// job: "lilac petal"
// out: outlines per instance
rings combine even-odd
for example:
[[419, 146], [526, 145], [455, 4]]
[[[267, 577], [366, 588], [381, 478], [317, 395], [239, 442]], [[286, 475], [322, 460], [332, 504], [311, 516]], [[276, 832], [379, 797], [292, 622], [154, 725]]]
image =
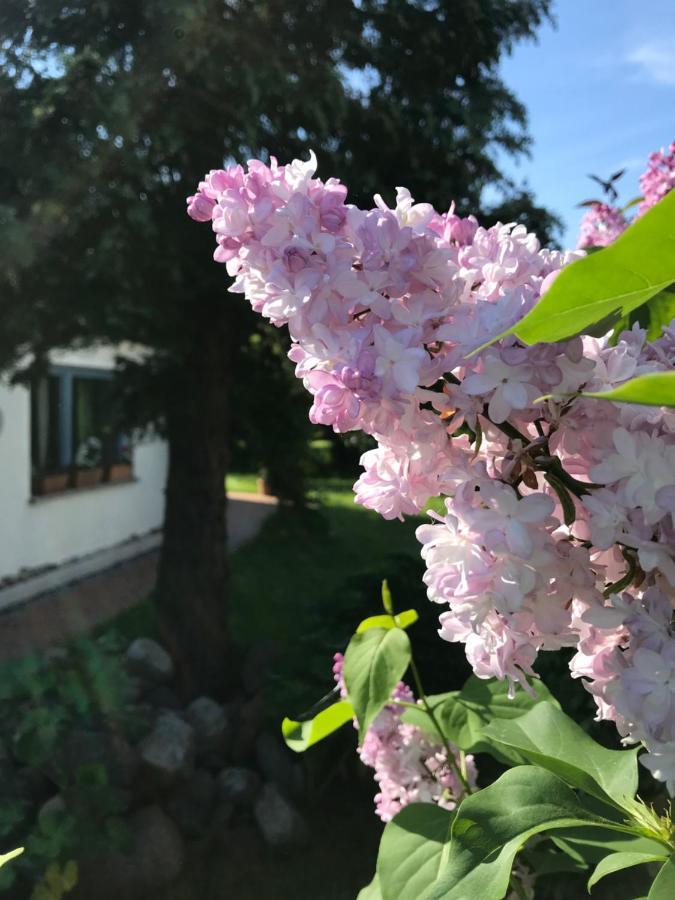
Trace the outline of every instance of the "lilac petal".
[[517, 503], [517, 517], [520, 522], [534, 523], [544, 519], [553, 513], [555, 506], [554, 502], [551, 497], [540, 493], [526, 496]]
[[655, 495], [656, 504], [662, 509], [669, 512], [675, 512], [675, 484], [671, 484], [663, 487], [658, 490]]
[[490, 418], [495, 424], [499, 424], [505, 421], [511, 412], [511, 406], [505, 396], [502, 385], [500, 385], [495, 392], [490, 401], [488, 410]]
[[486, 373], [475, 373], [465, 378], [462, 383], [462, 388], [466, 394], [470, 395], [483, 394], [495, 388], [497, 384], [496, 379]]
[[527, 558], [532, 554], [533, 548], [533, 542], [528, 530], [520, 521], [511, 520], [508, 524], [505, 530], [505, 536], [507, 545], [512, 552], [522, 558]]
[[528, 392], [526, 386], [521, 382], [508, 382], [503, 387], [504, 394], [513, 408], [518, 409], [524, 409], [528, 404]]

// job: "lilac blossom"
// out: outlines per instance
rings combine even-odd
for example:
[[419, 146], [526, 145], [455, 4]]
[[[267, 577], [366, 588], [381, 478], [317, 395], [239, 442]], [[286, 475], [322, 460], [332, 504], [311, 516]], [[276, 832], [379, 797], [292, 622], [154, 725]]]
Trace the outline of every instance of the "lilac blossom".
[[629, 223], [621, 211], [617, 208], [601, 202], [597, 202], [592, 204], [582, 218], [577, 246], [578, 249], [585, 249], [593, 247], [605, 247], [612, 243], [625, 231]]
[[663, 148], [659, 151], [649, 154], [647, 170], [640, 177], [640, 188], [643, 195], [643, 199], [638, 208], [638, 215], [642, 215], [658, 202], [675, 187], [675, 142], [672, 142], [667, 149]]
[[[454, 755], [453, 764], [449, 764], [445, 746], [418, 727], [402, 721], [403, 706], [398, 706], [398, 702], [415, 703], [413, 691], [401, 681], [391, 695], [391, 702], [379, 713], [366, 733], [357, 751], [363, 763], [374, 770], [374, 777], [379, 789], [375, 797], [376, 814], [385, 822], [389, 821], [407, 804], [419, 802], [434, 803], [448, 810], [454, 809], [464, 796], [464, 788], [457, 774], [460, 765], [464, 767], [465, 778], [471, 789], [475, 788], [477, 772], [473, 757], [467, 754], [461, 761], [458, 749], [449, 745]], [[347, 695], [342, 675], [343, 655], [337, 652], [334, 657], [333, 673], [343, 698]]]
[[[340, 432], [359, 430], [373, 437], [375, 447], [362, 455], [363, 473], [354, 486], [356, 502], [390, 520], [420, 514], [431, 497], [444, 497], [446, 512], [418, 528], [429, 600], [439, 605], [439, 633], [447, 641], [461, 641], [476, 675], [509, 679], [511, 692], [526, 685], [539, 652], [576, 647], [573, 675], [584, 678], [602, 716], [613, 720], [627, 740], [644, 742], [649, 754], [644, 762], [661, 778], [675, 785], [675, 733], [644, 698], [650, 690], [669, 708], [672, 665], [671, 606], [675, 592], [675, 414], [670, 410], [586, 399], [576, 392], [619, 386], [639, 374], [675, 370], [675, 321], [651, 344], [638, 326], [615, 339], [585, 336], [554, 344], [526, 346], [512, 337], [498, 337], [536, 304], [561, 269], [583, 254], [545, 249], [522, 225], [499, 223], [486, 229], [474, 218], [438, 212], [399, 187], [393, 210], [378, 196], [372, 210], [346, 204], [347, 190], [337, 180], [318, 180], [314, 154], [286, 165], [256, 161], [209, 172], [188, 201], [188, 213], [199, 222], [211, 222], [216, 243], [215, 259], [227, 267], [233, 293], [243, 293], [254, 310], [278, 327], [287, 326], [291, 341], [290, 357], [312, 400], [310, 419]], [[433, 769], [437, 751], [401, 721], [394, 706], [376, 728], [361, 750], [380, 775], [383, 817], [426, 791], [441, 797], [440, 781], [419, 773], [420, 760]], [[610, 243], [628, 224], [618, 211], [598, 206], [588, 211], [584, 246]], [[672, 171], [672, 148], [651, 161], [645, 196], [662, 195]], [[615, 584], [631, 582], [625, 600], [614, 596]]]

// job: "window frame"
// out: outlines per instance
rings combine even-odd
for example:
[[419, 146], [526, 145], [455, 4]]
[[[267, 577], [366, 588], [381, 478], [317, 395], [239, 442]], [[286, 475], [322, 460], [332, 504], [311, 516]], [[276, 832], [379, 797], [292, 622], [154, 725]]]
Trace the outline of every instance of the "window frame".
[[[75, 380], [80, 379], [112, 382], [115, 374], [113, 369], [50, 362], [40, 379], [56, 379], [57, 406], [54, 427], [57, 440], [56, 467], [37, 468], [34, 459], [34, 450], [35, 430], [37, 422], [33, 408], [33, 392], [38, 389], [39, 382], [31, 384], [30, 447], [29, 459], [31, 471], [31, 497], [35, 498], [112, 484], [122, 484], [137, 480], [134, 474], [133, 455], [130, 459], [128, 477], [114, 477], [110, 472], [114, 467], [124, 464], [119, 461], [100, 464], [103, 470], [103, 479], [90, 485], [77, 483], [81, 469], [75, 462], [75, 442], [74, 438], [75, 410]], [[64, 475], [68, 474], [67, 482], [62, 486], [44, 489], [36, 488], [36, 484], [43, 484], [52, 475]]]
[[73, 466], [74, 449], [73, 442], [74, 406], [74, 378], [88, 378], [101, 380], [112, 381], [114, 374], [113, 370], [90, 367], [54, 364], [49, 364], [46, 375], [58, 377], [59, 409], [58, 425], [59, 435], [59, 464], [61, 468], [66, 469]]

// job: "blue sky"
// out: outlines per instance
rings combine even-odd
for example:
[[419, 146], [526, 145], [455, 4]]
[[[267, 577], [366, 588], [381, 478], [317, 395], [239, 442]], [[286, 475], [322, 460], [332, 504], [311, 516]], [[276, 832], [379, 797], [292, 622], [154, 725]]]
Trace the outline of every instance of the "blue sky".
[[556, 211], [565, 221], [564, 246], [574, 246], [581, 212], [574, 204], [597, 195], [587, 173], [606, 176], [625, 166], [628, 170], [619, 184], [621, 202], [626, 202], [639, 193], [638, 180], [649, 152], [675, 140], [675, 0], [559, 0], [555, 5], [557, 27], [543, 26], [537, 43], [520, 43], [502, 63], [503, 79], [527, 107], [533, 144], [531, 158], [519, 161], [501, 160], [505, 171], [520, 181], [526, 179], [539, 202]]

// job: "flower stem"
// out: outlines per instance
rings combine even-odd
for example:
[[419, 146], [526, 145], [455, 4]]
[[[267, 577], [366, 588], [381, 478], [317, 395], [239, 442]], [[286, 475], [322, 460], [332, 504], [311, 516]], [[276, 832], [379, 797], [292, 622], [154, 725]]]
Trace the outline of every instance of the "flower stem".
[[424, 691], [419, 672], [413, 659], [411, 657], [410, 664], [410, 668], [415, 682], [416, 690], [418, 697], [421, 701], [425, 711], [433, 724], [435, 729], [441, 738], [446, 753], [448, 764], [461, 784], [466, 794], [473, 793], [466, 772], [466, 762], [463, 752], [461, 757], [462, 761], [461, 768], [457, 763], [456, 759], [449, 742], [442, 729], [437, 719]]

